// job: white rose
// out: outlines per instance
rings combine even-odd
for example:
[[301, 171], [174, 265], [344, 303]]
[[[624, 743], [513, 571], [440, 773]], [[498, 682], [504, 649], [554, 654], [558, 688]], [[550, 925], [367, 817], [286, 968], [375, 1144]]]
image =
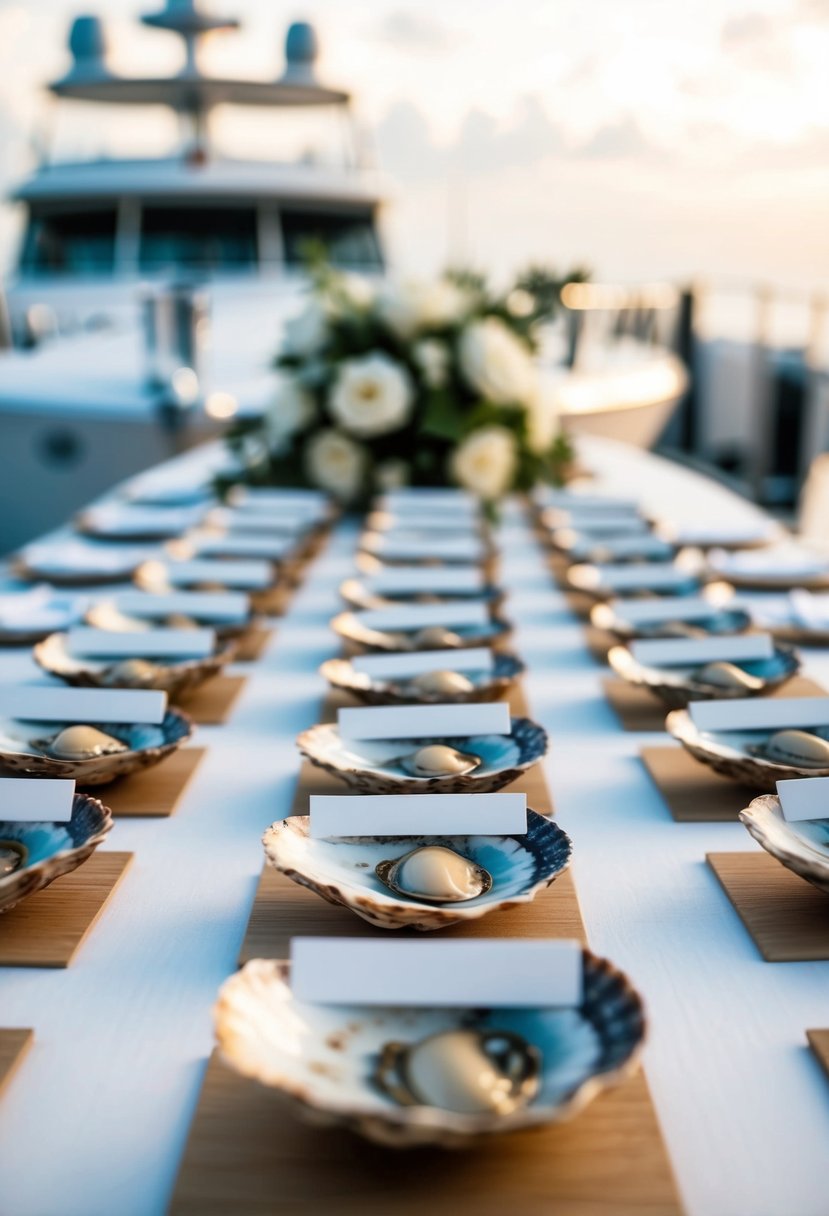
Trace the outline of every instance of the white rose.
[[419, 368], [428, 387], [433, 388], [441, 388], [447, 382], [450, 359], [450, 353], [445, 343], [437, 339], [423, 339], [413, 346], [412, 355]]
[[313, 399], [293, 377], [285, 376], [279, 382], [271, 404], [264, 417], [264, 431], [267, 444], [272, 451], [279, 451], [287, 438], [306, 427], [313, 419], [315, 409]]
[[397, 336], [403, 340], [408, 340], [421, 330], [445, 327], [461, 320], [469, 310], [468, 296], [461, 288], [445, 278], [430, 281], [408, 280], [393, 285], [380, 297], [379, 306], [382, 317]]
[[517, 466], [517, 448], [515, 436], [508, 428], [500, 426], [488, 426], [475, 431], [453, 452], [451, 464], [453, 476], [462, 487], [486, 500], [495, 500], [502, 496], [511, 486]]
[[556, 437], [559, 427], [555, 396], [551, 391], [539, 390], [527, 407], [526, 415], [527, 429], [527, 441], [530, 451], [536, 455], [543, 455], [549, 451]]
[[469, 324], [461, 335], [458, 352], [461, 371], [470, 386], [488, 400], [497, 404], [526, 404], [534, 398], [537, 390], [537, 373], [532, 357], [521, 341], [500, 318], [490, 316]]
[[380, 463], [376, 466], [374, 478], [377, 488], [387, 492], [407, 485], [409, 481], [409, 465], [404, 460], [390, 459]]
[[405, 368], [385, 354], [377, 352], [362, 357], [346, 360], [341, 364], [329, 398], [329, 408], [335, 419], [349, 432], [362, 437], [370, 437], [396, 430], [405, 425], [410, 418], [414, 401], [414, 384]]
[[301, 358], [306, 358], [317, 354], [326, 343], [328, 322], [326, 311], [317, 298], [311, 298], [300, 313], [288, 319], [285, 323], [282, 349], [284, 353]]
[[376, 288], [371, 279], [364, 275], [353, 273], [343, 273], [338, 280], [338, 286], [347, 305], [355, 309], [362, 310], [368, 309], [374, 303], [376, 295]]
[[305, 460], [308, 473], [314, 485], [329, 492], [339, 499], [347, 502], [356, 497], [362, 486], [367, 464], [366, 452], [363, 447], [334, 429], [318, 431], [309, 441], [305, 450]]

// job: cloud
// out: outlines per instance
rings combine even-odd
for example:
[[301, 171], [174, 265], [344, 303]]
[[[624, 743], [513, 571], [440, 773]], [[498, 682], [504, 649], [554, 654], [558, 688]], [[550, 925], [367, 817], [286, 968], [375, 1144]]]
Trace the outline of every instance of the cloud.
[[449, 27], [436, 18], [421, 11], [399, 9], [386, 14], [374, 28], [374, 35], [377, 39], [391, 44], [402, 51], [416, 51], [430, 54], [447, 52], [455, 49], [461, 39], [460, 32]]
[[779, 75], [790, 75], [796, 71], [796, 64], [789, 39], [791, 24], [791, 14], [772, 15], [758, 12], [748, 12], [724, 22], [721, 32], [721, 47], [727, 54], [738, 59], [743, 66], [756, 71]]
[[580, 158], [598, 160], [629, 159], [640, 160], [663, 160], [666, 155], [665, 151], [650, 142], [634, 119], [630, 116], [602, 126], [584, 143], [574, 150], [574, 155]]

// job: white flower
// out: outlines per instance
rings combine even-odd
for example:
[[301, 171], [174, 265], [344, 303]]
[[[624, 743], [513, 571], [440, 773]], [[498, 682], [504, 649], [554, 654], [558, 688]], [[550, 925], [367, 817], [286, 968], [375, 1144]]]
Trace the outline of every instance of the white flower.
[[409, 420], [414, 402], [414, 387], [406, 369], [381, 351], [367, 355], [343, 361], [330, 394], [329, 407], [334, 418], [350, 433], [363, 437], [371, 437], [399, 429]]
[[303, 429], [312, 421], [314, 414], [314, 401], [293, 376], [284, 376], [279, 382], [271, 404], [263, 419], [265, 438], [269, 448], [274, 452], [279, 451], [290, 436]]
[[356, 497], [361, 488], [367, 465], [367, 456], [363, 447], [334, 429], [326, 429], [318, 432], [309, 440], [305, 450], [305, 456], [307, 471], [314, 485], [329, 492], [343, 501], [348, 501]]
[[287, 320], [284, 326], [283, 353], [302, 358], [306, 358], [317, 354], [324, 346], [327, 336], [328, 319], [325, 309], [316, 298], [311, 298], [300, 313]]
[[535, 365], [526, 347], [500, 318], [490, 316], [469, 324], [462, 333], [459, 344], [459, 359], [461, 370], [469, 385], [486, 399], [496, 404], [521, 405], [533, 401], [537, 388], [537, 377]]
[[338, 277], [337, 286], [346, 304], [350, 307], [357, 310], [366, 310], [374, 303], [376, 295], [375, 285], [369, 277], [354, 273], [343, 273]]
[[409, 466], [406, 461], [398, 459], [389, 459], [376, 465], [374, 478], [377, 488], [385, 492], [403, 487], [408, 484], [410, 471]]
[[422, 373], [426, 385], [431, 388], [441, 388], [447, 381], [450, 359], [450, 353], [445, 343], [437, 339], [427, 338], [415, 343], [411, 354]]
[[451, 464], [453, 476], [462, 487], [486, 500], [498, 499], [511, 487], [517, 464], [517, 448], [515, 436], [508, 428], [500, 426], [488, 426], [474, 431], [453, 453]]
[[536, 455], [543, 455], [549, 451], [558, 433], [559, 421], [554, 392], [539, 390], [526, 408], [527, 443], [531, 452]]
[[431, 280], [406, 280], [389, 287], [380, 297], [379, 306], [381, 315], [396, 335], [403, 340], [410, 340], [418, 331], [444, 327], [459, 322], [469, 311], [469, 300], [467, 294], [458, 286], [445, 278]]

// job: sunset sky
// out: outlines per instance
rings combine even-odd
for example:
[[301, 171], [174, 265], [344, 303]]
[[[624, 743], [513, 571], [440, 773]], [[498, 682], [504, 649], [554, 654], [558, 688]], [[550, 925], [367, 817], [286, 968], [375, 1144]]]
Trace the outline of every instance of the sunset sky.
[[[829, 0], [573, 0], [446, 0], [429, 6], [392, 0], [309, 0], [306, 5], [269, 0], [230, 0], [222, 7], [244, 18], [246, 29], [211, 48], [211, 67], [271, 77], [280, 69], [284, 28], [296, 16], [315, 20], [324, 46], [320, 74], [355, 91], [362, 120], [373, 132], [379, 160], [393, 184], [388, 226], [393, 261], [407, 267], [439, 266], [450, 255], [503, 273], [531, 259], [557, 263], [588, 262], [600, 275], [628, 279], [705, 274], [816, 286], [829, 280]], [[38, 84], [66, 69], [65, 32], [78, 7], [63, 0], [39, 0], [34, 4], [0, 2], [0, 180], [7, 187], [28, 165], [27, 139], [45, 111]], [[116, 66], [127, 73], [175, 68], [177, 43], [163, 34], [137, 30], [131, 20], [144, 6], [131, 0], [105, 0]], [[7, 255], [11, 228], [7, 213], [1, 230]]]

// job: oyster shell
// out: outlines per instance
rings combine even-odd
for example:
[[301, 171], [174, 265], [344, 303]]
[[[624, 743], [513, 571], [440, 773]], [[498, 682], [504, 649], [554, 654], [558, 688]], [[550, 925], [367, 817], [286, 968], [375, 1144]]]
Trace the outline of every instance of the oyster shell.
[[128, 751], [128, 746], [122, 741], [92, 726], [79, 724], [66, 727], [51, 739], [34, 741], [35, 746], [39, 747], [45, 754], [55, 759], [77, 761]]
[[473, 899], [491, 889], [493, 880], [491, 874], [480, 865], [449, 847], [438, 845], [425, 845], [409, 851], [399, 858], [382, 861], [375, 866], [375, 874], [384, 884], [397, 893], [428, 902], [441, 903], [456, 903]]
[[397, 762], [406, 773], [411, 776], [427, 778], [442, 776], [462, 775], [472, 772], [482, 764], [481, 756], [470, 753], [464, 753], [445, 744], [430, 744], [418, 749], [414, 752], [397, 758]]
[[411, 679], [409, 683], [417, 692], [438, 695], [458, 695], [470, 692], [474, 689], [473, 681], [460, 672], [445, 669], [421, 673]]
[[385, 1093], [401, 1105], [434, 1107], [460, 1114], [486, 1114], [509, 1115], [529, 1104], [539, 1094], [542, 1059], [540, 1051], [515, 1032], [494, 1029], [459, 1029], [442, 1031], [410, 1044], [391, 1042], [383, 1046], [375, 1075], [376, 1082]]
[[764, 743], [749, 749], [753, 755], [765, 758], [775, 763], [785, 764], [803, 768], [829, 769], [829, 741], [808, 731], [793, 729], [785, 729], [776, 732]]
[[0, 840], [0, 878], [10, 875], [24, 864], [28, 851], [25, 846], [20, 842], [8, 840]]
[[429, 626], [416, 632], [411, 641], [415, 649], [425, 649], [454, 648], [462, 646], [463, 640], [459, 634], [442, 626]]
[[758, 691], [764, 686], [764, 681], [730, 662], [718, 661], [706, 664], [693, 673], [693, 678], [695, 682], [719, 688]]
[[133, 658], [118, 662], [107, 669], [101, 676], [101, 684], [108, 686], [125, 686], [140, 685], [153, 679], [159, 666], [147, 660]]

